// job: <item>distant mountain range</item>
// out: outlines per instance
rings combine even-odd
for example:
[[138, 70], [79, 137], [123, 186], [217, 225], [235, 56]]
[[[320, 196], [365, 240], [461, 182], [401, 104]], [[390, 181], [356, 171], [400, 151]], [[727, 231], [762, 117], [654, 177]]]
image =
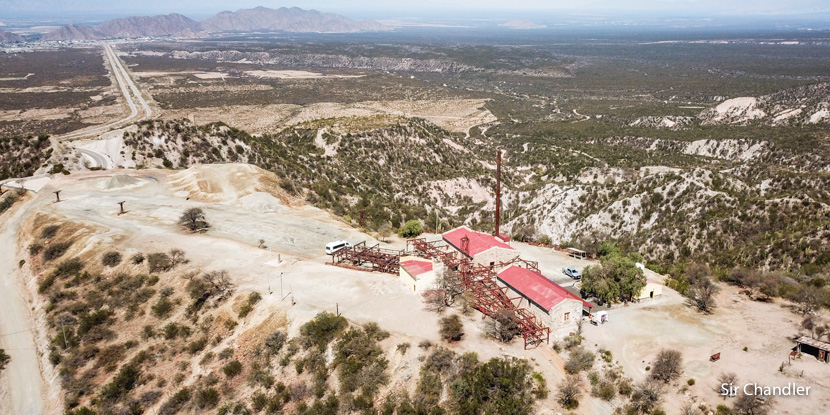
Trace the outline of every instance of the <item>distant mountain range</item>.
[[297, 8], [287, 8], [271, 9], [262, 7], [251, 9], [241, 9], [235, 12], [224, 11], [199, 23], [180, 14], [161, 15], [150, 17], [129, 17], [110, 20], [94, 27], [83, 25], [67, 25], [45, 35], [42, 39], [56, 41], [85, 40], [96, 40], [116, 38], [161, 37], [165, 36], [191, 38], [207, 37], [213, 34], [228, 32], [240, 33], [257, 32], [328, 33], [351, 33], [390, 30], [387, 26], [371, 20], [356, 20], [335, 14]]
[[22, 42], [25, 40], [20, 36], [18, 35], [13, 33], [0, 30], [0, 43], [9, 43]]

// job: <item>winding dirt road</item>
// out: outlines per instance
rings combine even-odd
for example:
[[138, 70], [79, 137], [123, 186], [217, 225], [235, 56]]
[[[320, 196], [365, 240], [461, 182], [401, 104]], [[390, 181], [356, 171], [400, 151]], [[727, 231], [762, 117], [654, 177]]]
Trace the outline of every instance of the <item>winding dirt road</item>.
[[18, 230], [21, 220], [29, 211], [29, 206], [18, 206], [13, 214], [0, 222], [0, 301], [2, 308], [0, 315], [0, 345], [11, 357], [11, 361], [2, 375], [2, 386], [0, 390], [4, 390], [0, 398], [0, 414], [38, 415], [45, 413], [43, 395], [48, 388], [43, 378], [33, 332], [34, 328], [33, 319], [28, 305], [16, 255]]

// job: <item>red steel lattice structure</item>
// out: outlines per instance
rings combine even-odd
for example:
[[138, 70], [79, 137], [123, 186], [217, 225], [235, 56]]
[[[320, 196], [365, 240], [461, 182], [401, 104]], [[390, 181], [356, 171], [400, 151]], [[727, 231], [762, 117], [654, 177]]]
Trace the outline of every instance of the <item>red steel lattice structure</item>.
[[375, 271], [398, 275], [399, 272], [400, 262], [400, 257], [407, 253], [404, 251], [399, 251], [380, 248], [379, 244], [371, 247], [367, 246], [365, 241], [350, 247], [341, 249], [333, 253], [331, 265], [352, 269], [371, 272]]
[[429, 259], [437, 259], [443, 262], [446, 267], [457, 268], [462, 280], [463, 289], [471, 293], [477, 309], [489, 317], [494, 318], [500, 311], [510, 311], [515, 313], [520, 331], [524, 340], [525, 349], [530, 345], [537, 345], [543, 342], [549, 343], [550, 329], [539, 322], [535, 315], [526, 309], [515, 305], [513, 301], [522, 297], [512, 298], [508, 297], [508, 288], [498, 284], [495, 268], [509, 265], [518, 261], [527, 268], [538, 272], [538, 263], [519, 259], [510, 263], [502, 263], [492, 266], [473, 264], [466, 257], [459, 259], [455, 251], [442, 241], [427, 242], [425, 238], [409, 240], [406, 247], [416, 255]]

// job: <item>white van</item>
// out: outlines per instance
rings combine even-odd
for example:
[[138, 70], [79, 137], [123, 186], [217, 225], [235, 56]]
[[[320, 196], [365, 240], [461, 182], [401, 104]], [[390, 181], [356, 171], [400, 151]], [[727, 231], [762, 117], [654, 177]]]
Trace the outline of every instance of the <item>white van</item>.
[[350, 248], [351, 244], [344, 240], [337, 240], [339, 241], [334, 241], [327, 244], [325, 248], [326, 250], [326, 254], [331, 255], [337, 251], [344, 248]]

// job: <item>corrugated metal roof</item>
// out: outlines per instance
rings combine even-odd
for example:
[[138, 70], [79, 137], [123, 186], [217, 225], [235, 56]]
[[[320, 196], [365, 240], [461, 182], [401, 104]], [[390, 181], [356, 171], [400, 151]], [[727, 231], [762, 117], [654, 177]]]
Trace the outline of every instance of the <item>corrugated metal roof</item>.
[[433, 265], [432, 261], [412, 259], [413, 260], [408, 260], [402, 261], [400, 265], [411, 275], [415, 277], [431, 271], [433, 270]]
[[796, 341], [797, 343], [810, 345], [819, 349], [830, 352], [830, 343], [823, 342], [804, 336], [800, 336]]
[[592, 307], [594, 306], [571, 293], [561, 286], [550, 280], [542, 275], [530, 270], [513, 265], [498, 273], [498, 279], [526, 297], [532, 302], [545, 310], [549, 310], [561, 302], [567, 299], [571, 299], [581, 301], [583, 306]]
[[462, 245], [461, 241], [465, 236], [469, 238], [469, 252], [464, 252], [472, 257], [492, 248], [497, 247], [505, 249], [513, 250], [513, 248], [491, 235], [479, 232], [473, 231], [465, 226], [454, 229], [443, 234], [443, 239], [461, 251]]

